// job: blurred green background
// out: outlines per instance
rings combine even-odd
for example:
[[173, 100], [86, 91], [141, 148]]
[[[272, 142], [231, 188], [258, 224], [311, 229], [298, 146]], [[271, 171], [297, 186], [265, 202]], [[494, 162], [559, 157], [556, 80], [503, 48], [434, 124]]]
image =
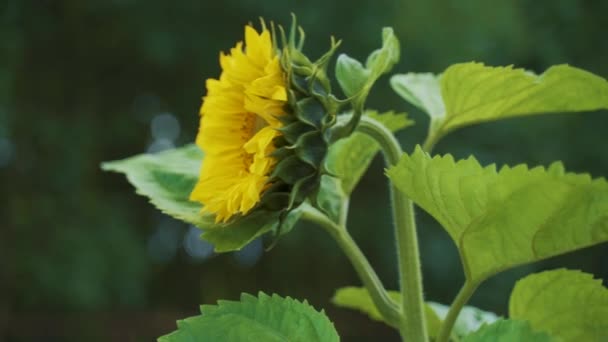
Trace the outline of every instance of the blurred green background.
[[[317, 56], [328, 47], [330, 34], [344, 40], [340, 50], [360, 59], [379, 46], [382, 26], [393, 26], [402, 44], [402, 60], [393, 72], [440, 72], [452, 63], [475, 60], [492, 65], [514, 64], [540, 73], [552, 64], [568, 63], [608, 78], [607, 2], [603, 0], [506, 1], [404, 0], [277, 1], [229, 0], [220, 1], [64, 0], [0, 0], [0, 301], [0, 341], [148, 341], [174, 329], [176, 320], [197, 313], [198, 304], [238, 298], [240, 293], [263, 291], [309, 300], [318, 308], [325, 308], [345, 341], [397, 341], [397, 334], [381, 324], [368, 321], [363, 315], [332, 307], [328, 300], [336, 287], [360, 284], [350, 265], [323, 230], [303, 224], [266, 254], [259, 240], [238, 253], [213, 256], [209, 245], [198, 241], [196, 229], [162, 215], [134, 192], [123, 176], [100, 172], [99, 163], [148, 151], [152, 152], [192, 142], [197, 131], [199, 106], [206, 78], [219, 76], [218, 54], [242, 39], [243, 25], [263, 18], [288, 25], [293, 11], [307, 32], [307, 54]], [[608, 176], [607, 138], [608, 112], [531, 117], [469, 127], [450, 135], [437, 146], [436, 152], [465, 157], [473, 153], [484, 163], [546, 165], [561, 158], [572, 171], [588, 171], [594, 176]], [[377, 158], [354, 194], [350, 219], [352, 232], [388, 287], [397, 288], [392, 236], [382, 161]], [[426, 298], [449, 304], [462, 281], [461, 266], [449, 237], [426, 214], [419, 215]], [[580, 269], [608, 279], [608, 246], [603, 245], [516, 269], [490, 279], [471, 300], [473, 305], [505, 315], [509, 293], [516, 279], [532, 271], [563, 266]], [[407, 152], [423, 139], [428, 121], [423, 114], [401, 101], [389, 88], [386, 76], [375, 86], [369, 107], [409, 111], [418, 126], [398, 134]]]

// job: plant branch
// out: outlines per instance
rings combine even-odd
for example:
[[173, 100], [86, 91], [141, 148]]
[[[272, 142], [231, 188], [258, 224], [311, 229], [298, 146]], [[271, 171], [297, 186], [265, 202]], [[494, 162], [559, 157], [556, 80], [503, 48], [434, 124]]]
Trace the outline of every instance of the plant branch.
[[432, 121], [430, 128], [429, 126], [429, 131], [425, 140], [422, 146], [422, 148], [425, 152], [430, 153], [433, 149], [434, 147], [444, 135], [445, 134], [441, 131], [436, 129], [434, 129], [434, 125]]
[[430, 153], [439, 139], [435, 138], [437, 137], [433, 135], [428, 135], [424, 142], [422, 146], [422, 148], [425, 152]]
[[459, 314], [463, 307], [473, 294], [477, 287], [478, 287], [478, 283], [472, 283], [467, 280], [460, 290], [451, 306], [450, 307], [446, 317], [442, 324], [438, 335], [437, 342], [448, 342], [452, 329]]
[[[325, 229], [336, 241], [352, 264], [359, 277], [369, 293], [376, 307], [386, 322], [393, 327], [398, 327], [400, 322], [400, 316], [399, 307], [388, 295], [381, 281], [368, 261], [365, 256], [347, 231], [344, 225], [335, 223], [324, 214], [312, 207], [308, 207], [303, 213], [302, 218], [312, 222], [316, 223]], [[346, 199], [343, 203], [343, 213], [348, 203]], [[345, 215], [343, 215], [341, 221], [345, 221]]]
[[[391, 198], [397, 244], [399, 270], [400, 286], [402, 301], [401, 309], [402, 313], [402, 320], [399, 328], [402, 338], [407, 341], [428, 341], [425, 318], [421, 269], [413, 204], [408, 198], [391, 183]], [[378, 142], [384, 154], [388, 166], [396, 165], [403, 153], [399, 144], [395, 137], [386, 127], [374, 120], [364, 116], [358, 128], [359, 131], [368, 135]]]

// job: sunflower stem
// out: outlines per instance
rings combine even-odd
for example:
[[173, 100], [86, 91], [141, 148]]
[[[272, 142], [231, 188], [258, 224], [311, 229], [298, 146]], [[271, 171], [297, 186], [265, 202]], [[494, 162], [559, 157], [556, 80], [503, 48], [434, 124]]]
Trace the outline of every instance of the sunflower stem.
[[[425, 318], [421, 268], [413, 204], [411, 200], [395, 187], [391, 181], [391, 198], [397, 245], [401, 299], [401, 321], [398, 328], [404, 341], [428, 341]], [[363, 117], [358, 127], [359, 131], [373, 138], [381, 147], [388, 166], [396, 165], [403, 153], [399, 143], [391, 132], [381, 124], [374, 120], [367, 117]]]
[[344, 224], [346, 215], [345, 211], [348, 204], [347, 198], [342, 204], [343, 214], [340, 220], [342, 223], [336, 223], [318, 210], [312, 207], [307, 208], [303, 213], [302, 218], [315, 223], [324, 228], [336, 241], [352, 264], [356, 272], [369, 293], [376, 307], [386, 322], [390, 325], [397, 328], [400, 325], [401, 317], [398, 304], [390, 298], [381, 281], [372, 267], [356, 243], [349, 234]]

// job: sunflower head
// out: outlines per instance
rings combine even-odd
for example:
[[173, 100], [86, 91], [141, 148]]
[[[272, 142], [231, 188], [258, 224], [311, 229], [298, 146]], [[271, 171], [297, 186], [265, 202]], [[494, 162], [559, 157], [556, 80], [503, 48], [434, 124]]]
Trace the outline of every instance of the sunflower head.
[[217, 79], [208, 79], [206, 83], [207, 91], [200, 110], [200, 126], [196, 141], [205, 154], [198, 181], [190, 196], [190, 200], [202, 203], [204, 212], [215, 215], [216, 222], [235, 220], [256, 210], [281, 211], [285, 213], [300, 203], [319, 186], [320, 178], [325, 172], [323, 164], [327, 152], [330, 129], [336, 121], [338, 102], [331, 94], [330, 83], [326, 74], [327, 63], [338, 45], [333, 39], [331, 50], [313, 64], [301, 51], [304, 35], [302, 29], [297, 42], [295, 20], [288, 37], [281, 30], [282, 48], [278, 48], [276, 31], [274, 27], [269, 31], [262, 21], [262, 29], [258, 32], [251, 25], [245, 26], [245, 42], [239, 42], [226, 54], [220, 53], [221, 76]]

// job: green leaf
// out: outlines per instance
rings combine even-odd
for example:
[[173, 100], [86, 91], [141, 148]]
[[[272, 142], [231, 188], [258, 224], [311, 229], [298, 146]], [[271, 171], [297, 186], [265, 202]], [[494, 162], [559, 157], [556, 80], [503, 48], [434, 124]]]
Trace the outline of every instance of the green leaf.
[[[384, 321], [382, 316], [374, 304], [366, 288], [349, 286], [337, 289], [331, 301], [335, 306], [357, 310], [366, 314], [373, 320], [378, 321]], [[400, 303], [400, 293], [397, 291], [387, 291], [390, 298]]]
[[[345, 287], [337, 290], [332, 299], [332, 303], [337, 306], [357, 310], [366, 314], [373, 320], [378, 321], [385, 322], [382, 316], [374, 304], [368, 292], [365, 288], [357, 287]], [[425, 309], [427, 328], [430, 337], [436, 337], [441, 325], [441, 320], [431, 306], [427, 305], [426, 304]], [[397, 302], [401, 303], [401, 296], [399, 292], [395, 291], [388, 291], [388, 295]]]
[[475, 123], [517, 116], [545, 113], [587, 111], [608, 108], [608, 81], [587, 71], [566, 65], [553, 66], [540, 76], [524, 70], [510, 67], [489, 67], [479, 63], [465, 63], [451, 66], [444, 73], [441, 79], [441, 90], [447, 110], [446, 118], [442, 130], [449, 131], [458, 127]]
[[122, 160], [102, 163], [102, 170], [111, 171], [125, 174], [128, 180], [135, 188], [137, 193], [148, 198], [154, 206], [166, 214], [204, 229], [211, 226], [215, 220], [211, 217], [201, 215], [201, 207], [199, 203], [189, 201], [189, 196], [198, 179], [200, 167], [203, 157], [203, 153], [194, 143], [183, 147], [155, 154], [142, 154]]
[[491, 121], [513, 117], [545, 113], [589, 111], [608, 108], [608, 81], [587, 71], [566, 65], [553, 66], [541, 75], [511, 67], [491, 67], [472, 62], [452, 65], [439, 77], [428, 74], [415, 74], [395, 75], [391, 80], [391, 84], [396, 92], [406, 100], [428, 113], [431, 118], [431, 138], [435, 140], [457, 128], [483, 122]]
[[404, 155], [397, 166], [390, 168], [387, 173], [391, 180], [418, 205], [434, 217], [447, 231], [459, 249], [467, 279], [473, 282], [479, 282], [496, 273], [509, 268], [608, 241], [608, 183], [603, 179], [592, 180], [589, 175], [566, 173], [560, 163], [554, 163], [547, 169], [539, 167], [530, 170], [524, 165], [513, 167], [503, 167], [498, 173], [495, 166], [482, 167], [473, 157], [457, 162], [450, 155], [432, 158], [418, 147], [411, 156]]
[[200, 236], [205, 240], [213, 244], [215, 252], [219, 253], [239, 250], [258, 237], [268, 232], [275, 230], [279, 223], [279, 212], [271, 212], [260, 210], [256, 210], [234, 221], [224, 224], [215, 224], [207, 227]]
[[427, 113], [432, 119], [432, 121], [441, 121], [445, 115], [445, 109], [441, 93], [439, 77], [431, 73], [410, 73], [391, 76], [390, 83], [394, 91], [407, 101]]
[[360, 98], [360, 103], [363, 102], [372, 86], [380, 76], [390, 71], [394, 65], [398, 62], [400, 55], [399, 41], [394, 34], [393, 29], [386, 27], [382, 33], [382, 47], [372, 52], [367, 59], [365, 67], [358, 61], [345, 54], [341, 54], [338, 58], [336, 64], [336, 77], [342, 89], [347, 97], [356, 97]]
[[399, 60], [400, 56], [400, 45], [398, 40], [394, 33], [393, 29], [389, 27], [384, 27], [382, 33], [382, 47], [376, 50], [369, 55], [366, 64], [366, 69], [370, 71], [370, 76], [375, 80], [385, 73], [388, 73]]
[[517, 342], [521, 341], [530, 342], [556, 342], [558, 341], [546, 333], [533, 331], [528, 322], [513, 320], [501, 320], [489, 325], [485, 325], [477, 331], [465, 337], [461, 342]]
[[284, 298], [275, 295], [269, 296], [260, 292], [257, 298], [251, 295], [243, 294], [240, 301], [219, 301], [217, 306], [205, 305], [201, 307], [201, 315], [178, 321], [178, 330], [172, 333], [159, 338], [158, 342], [215, 341], [237, 342], [246, 341], [319, 341], [323, 342], [340, 341], [336, 330], [323, 311], [318, 312], [305, 301], [301, 302], [288, 297]]
[[[386, 323], [380, 313], [375, 306], [368, 292], [365, 288], [357, 287], [345, 287], [337, 290], [332, 299], [332, 303], [337, 306], [356, 310], [366, 314], [372, 319]], [[457, 340], [459, 340], [470, 333], [479, 329], [481, 325], [495, 323], [499, 318], [495, 313], [482, 310], [472, 306], [464, 306], [461, 310], [455, 322], [451, 335]], [[425, 309], [427, 328], [430, 337], [433, 338], [437, 337], [443, 321], [447, 315], [449, 308], [448, 306], [434, 302], [427, 302]], [[388, 295], [397, 303], [401, 303], [401, 294], [397, 291], [388, 291]]]
[[[339, 140], [331, 145], [326, 160], [326, 168], [341, 180], [343, 189], [346, 194], [350, 194], [368, 167], [374, 157], [381, 147], [371, 138], [364, 134], [355, 131], [350, 137]], [[392, 112], [387, 112], [379, 115], [376, 111], [366, 111], [365, 115], [384, 124], [387, 128], [394, 132], [411, 126], [414, 122], [408, 118], [405, 113], [396, 114]], [[346, 114], [341, 116], [347, 120], [351, 116]]]
[[366, 83], [370, 76], [370, 71], [365, 68], [361, 63], [345, 54], [340, 54], [337, 59], [336, 64], [336, 77], [344, 93], [347, 97], [351, 97], [355, 95], [364, 88]]
[[213, 215], [202, 215], [200, 203], [190, 201], [189, 196], [198, 179], [200, 167], [203, 157], [202, 151], [195, 145], [191, 144], [186, 146], [155, 154], [143, 154], [122, 160], [103, 163], [101, 169], [125, 174], [130, 183], [135, 187], [137, 193], [148, 198], [153, 205], [164, 213], [203, 229], [203, 238], [213, 244], [216, 252], [226, 252], [240, 249], [257, 237], [274, 229], [278, 223], [278, 214], [261, 211], [257, 211], [251, 214], [226, 224], [216, 224]]
[[510, 318], [528, 320], [534, 329], [546, 331], [553, 336], [561, 338], [564, 342], [593, 341], [608, 341], [608, 289], [602, 286], [602, 281], [598, 279], [593, 279], [593, 275], [578, 271], [559, 269], [530, 275], [523, 279], [518, 281], [511, 295], [509, 306]]
[[[459, 340], [480, 328], [483, 324], [490, 324], [496, 322], [499, 318], [495, 313], [487, 311], [471, 306], [465, 306], [461, 310], [452, 329], [451, 335]], [[428, 302], [428, 306], [432, 308], [442, 322], [448, 314], [449, 306], [433, 302]]]

